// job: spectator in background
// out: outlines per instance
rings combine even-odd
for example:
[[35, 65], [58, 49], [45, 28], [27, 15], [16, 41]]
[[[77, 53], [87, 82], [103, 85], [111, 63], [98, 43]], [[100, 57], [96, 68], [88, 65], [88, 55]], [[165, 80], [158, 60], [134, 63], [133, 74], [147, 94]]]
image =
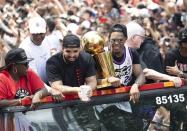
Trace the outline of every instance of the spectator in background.
[[47, 19], [47, 27], [48, 31], [47, 29], [47, 34], [46, 38], [48, 42], [49, 47], [50, 45], [50, 50], [51, 56], [61, 51], [61, 41], [63, 38], [63, 37], [62, 33], [58, 30], [56, 28], [56, 24], [54, 20], [52, 19]]
[[178, 37], [179, 41], [179, 48], [174, 49], [168, 52], [168, 54], [166, 54], [165, 64], [166, 68], [166, 72], [171, 75], [175, 76], [184, 77], [183, 75], [187, 73], [187, 28], [183, 28], [183, 29], [179, 31]]
[[35, 59], [29, 63], [29, 67], [35, 71], [41, 78], [45, 83], [48, 83], [46, 73], [45, 66], [46, 68], [46, 63], [47, 59], [51, 56], [49, 43], [48, 42], [45, 35], [46, 35], [46, 22], [42, 17], [38, 16], [36, 17], [34, 17], [29, 20], [29, 36], [26, 37], [22, 42], [19, 47], [24, 49], [28, 57], [33, 58]]
[[[184, 79], [186, 85], [186, 81], [187, 75], [186, 76], [187, 70], [187, 28], [184, 28], [180, 30], [178, 35], [179, 43], [179, 48], [172, 50], [166, 55], [165, 63], [166, 67], [166, 72], [171, 75], [177, 76], [182, 78], [186, 78]], [[172, 131], [178, 129], [182, 126], [183, 131], [184, 130], [187, 130], [187, 123], [186, 125], [187, 118], [186, 105], [184, 104], [178, 103], [176, 103], [172, 105], [171, 110], [171, 129]]]
[[138, 50], [139, 52], [141, 63], [143, 69], [148, 68], [150, 68], [158, 71], [162, 73], [164, 72], [163, 67], [163, 62], [158, 48], [155, 44], [155, 43], [151, 38], [147, 37], [145, 37], [145, 31], [143, 27], [136, 22], [135, 21], [131, 21], [125, 26], [127, 26], [128, 38], [126, 42], [128, 46]]
[[[180, 86], [182, 84], [180, 78], [169, 76], [161, 73], [164, 73], [164, 67], [162, 58], [158, 48], [154, 43], [152, 39], [150, 38], [145, 37], [145, 31], [142, 26], [135, 22], [136, 21], [131, 21], [125, 26], [127, 26], [128, 38], [126, 42], [126, 44], [130, 47], [138, 50], [140, 57], [140, 62], [143, 69], [143, 71], [147, 79], [146, 83], [153, 83], [158, 80], [167, 80], [174, 81], [174, 82], [176, 86]], [[150, 80], [151, 79], [153, 80]]]
[[162, 56], [163, 60], [165, 60], [166, 55], [169, 51], [173, 49], [178, 48], [177, 42], [175, 36], [175, 34], [174, 33], [170, 33], [169, 36], [166, 36], [162, 38], [161, 39], [159, 44], [160, 48], [160, 52]]
[[[141, 65], [142, 65], [144, 74], [147, 80], [146, 82], [149, 83], [154, 83], [154, 81], [162, 80], [166, 80], [173, 81], [176, 87], [180, 87], [182, 83], [181, 79], [179, 77], [175, 77], [164, 74], [163, 75], [164, 70], [162, 62], [163, 62], [161, 56], [161, 55], [158, 49], [154, 44], [151, 39], [152, 38], [145, 38], [145, 31], [142, 26], [137, 23], [134, 21], [127, 23], [128, 38], [126, 42], [130, 47], [137, 49], [139, 49]], [[165, 123], [169, 124], [169, 122], [168, 115], [164, 115], [164, 114], [168, 114], [168, 112], [165, 107], [161, 106], [156, 110], [157, 114], [159, 111], [160, 115], [161, 116], [165, 116], [165, 118], [157, 119], [157, 122], [161, 120], [161, 119], [166, 120]], [[149, 108], [150, 104], [147, 105], [149, 105], [147, 110], [151, 110], [151, 108]], [[152, 127], [154, 125], [151, 125], [151, 129]], [[146, 104], [146, 103], [147, 102], [143, 103]], [[144, 44], [143, 42], [144, 40]]]
[[4, 46], [2, 42], [0, 44], [0, 67], [4, 66], [5, 64], [4, 58], [6, 53], [4, 49]]
[[6, 41], [0, 40], [0, 68], [4, 66], [5, 64], [5, 60], [4, 59], [6, 54], [10, 49], [10, 47], [4, 42]]
[[119, 22], [120, 14], [120, 8], [117, 2], [118, 1], [112, 0], [100, 0], [102, 1], [98, 1], [96, 2], [101, 5], [100, 6], [99, 8], [101, 9], [98, 15], [99, 15], [99, 19], [102, 20], [102, 19], [106, 19], [106, 23], [113, 25], [114, 23], [118, 23]]
[[157, 47], [159, 42], [159, 41], [161, 37], [159, 32], [156, 27], [157, 26], [156, 21], [153, 17], [145, 17], [143, 20], [143, 24], [145, 31], [146, 36], [151, 37], [154, 41], [154, 43]]
[[81, 25], [83, 28], [89, 29], [90, 28], [92, 23], [91, 22], [91, 18], [93, 14], [92, 11], [88, 10], [85, 10], [81, 15], [82, 22]]
[[76, 34], [81, 36], [87, 32], [90, 31], [92, 24], [91, 17], [92, 19], [93, 13], [91, 10], [86, 9], [86, 11], [85, 9], [81, 15], [80, 19], [80, 23], [79, 28], [78, 28], [76, 33], [78, 33]]

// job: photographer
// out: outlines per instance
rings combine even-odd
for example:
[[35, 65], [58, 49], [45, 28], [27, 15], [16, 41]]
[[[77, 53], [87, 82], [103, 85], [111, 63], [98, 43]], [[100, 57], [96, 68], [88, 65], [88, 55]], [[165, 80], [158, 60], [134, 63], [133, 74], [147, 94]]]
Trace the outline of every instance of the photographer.
[[172, 47], [170, 46], [172, 46], [171, 41], [172, 40], [168, 37], [163, 37], [160, 41], [159, 45], [160, 47], [160, 52], [162, 56], [163, 59], [165, 59], [165, 56]]

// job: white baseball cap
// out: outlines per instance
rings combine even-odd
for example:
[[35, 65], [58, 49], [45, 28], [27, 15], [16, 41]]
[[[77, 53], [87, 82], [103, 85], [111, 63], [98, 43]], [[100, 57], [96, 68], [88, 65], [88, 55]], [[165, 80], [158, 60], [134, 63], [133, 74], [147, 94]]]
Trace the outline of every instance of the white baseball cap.
[[36, 17], [32, 17], [29, 21], [29, 32], [32, 34], [46, 33], [46, 22], [42, 17], [38, 16]]

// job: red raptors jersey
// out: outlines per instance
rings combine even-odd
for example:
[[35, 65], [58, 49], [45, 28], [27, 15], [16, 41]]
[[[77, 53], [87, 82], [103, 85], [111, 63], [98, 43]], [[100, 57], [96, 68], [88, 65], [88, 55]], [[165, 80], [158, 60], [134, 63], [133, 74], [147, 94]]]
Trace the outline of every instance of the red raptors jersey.
[[28, 69], [27, 74], [27, 76], [22, 76], [18, 82], [14, 81], [11, 76], [7, 70], [0, 72], [0, 99], [8, 99], [23, 98], [23, 97], [32, 95], [39, 90], [44, 87], [44, 83], [43, 82], [35, 72], [30, 69]]

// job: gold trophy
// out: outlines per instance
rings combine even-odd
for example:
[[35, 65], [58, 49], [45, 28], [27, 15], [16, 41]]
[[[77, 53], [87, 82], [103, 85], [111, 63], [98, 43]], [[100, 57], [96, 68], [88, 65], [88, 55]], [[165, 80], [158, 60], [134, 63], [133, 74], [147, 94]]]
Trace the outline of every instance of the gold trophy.
[[109, 51], [105, 51], [104, 48], [105, 41], [104, 39], [98, 32], [94, 31], [89, 31], [91, 32], [87, 32], [82, 38], [82, 45], [84, 50], [92, 55], [95, 61], [97, 70], [97, 87], [98, 89], [107, 87], [111, 86], [111, 83], [108, 82], [108, 78], [112, 76], [115, 76], [115, 74], [112, 57], [111, 53]]

